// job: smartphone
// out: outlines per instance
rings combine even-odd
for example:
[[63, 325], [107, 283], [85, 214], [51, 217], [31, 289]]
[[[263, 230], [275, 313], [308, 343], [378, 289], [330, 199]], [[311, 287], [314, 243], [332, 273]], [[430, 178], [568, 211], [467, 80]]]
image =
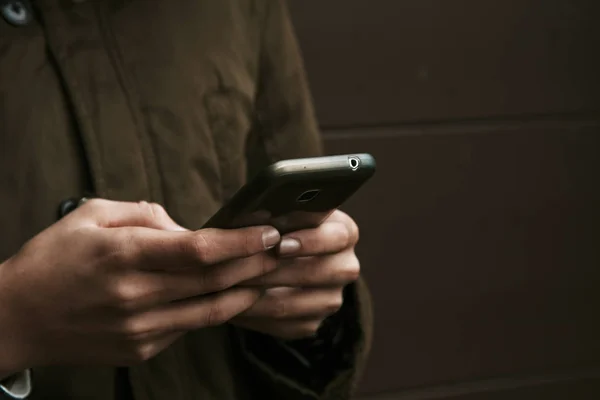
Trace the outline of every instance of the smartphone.
[[369, 154], [352, 154], [287, 160], [281, 161], [271, 165], [252, 179], [243, 187], [205, 224], [204, 228], [232, 229], [260, 225], [271, 225], [283, 234], [303, 229], [314, 228], [320, 225], [332, 212], [338, 208], [372, 177], [376, 168], [374, 157]]

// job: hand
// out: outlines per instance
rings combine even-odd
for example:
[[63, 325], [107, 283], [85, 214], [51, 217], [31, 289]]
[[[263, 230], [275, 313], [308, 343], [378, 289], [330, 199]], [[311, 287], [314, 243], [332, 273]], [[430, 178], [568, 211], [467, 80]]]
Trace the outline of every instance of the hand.
[[280, 242], [279, 233], [272, 227], [258, 227], [224, 231], [208, 229], [195, 232], [186, 231], [174, 223], [160, 206], [146, 203], [125, 203], [102, 200], [91, 200], [31, 240], [13, 257], [0, 266], [0, 373], [8, 374], [23, 369], [42, 365], [85, 364], [125, 365], [148, 359], [169, 345], [185, 331], [223, 323], [253, 305], [260, 295], [258, 288], [233, 288], [236, 284], [273, 270], [276, 266], [276, 259], [266, 251]]
[[261, 299], [249, 309], [236, 317], [231, 322], [235, 325], [285, 339], [298, 339], [315, 335], [323, 321], [341, 308], [343, 300], [343, 287], [359, 278], [360, 267], [354, 249], [359, 237], [358, 228], [352, 219], [342, 211], [335, 211], [319, 228], [300, 231], [285, 235], [278, 248], [280, 260], [278, 268], [272, 272], [244, 283], [244, 287], [260, 287], [267, 288]]

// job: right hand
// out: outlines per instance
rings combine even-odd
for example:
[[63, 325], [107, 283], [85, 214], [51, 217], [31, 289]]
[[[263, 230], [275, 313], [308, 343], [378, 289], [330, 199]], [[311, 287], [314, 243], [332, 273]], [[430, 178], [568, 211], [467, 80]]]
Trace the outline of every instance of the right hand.
[[0, 265], [0, 370], [8, 373], [31, 367], [47, 365], [83, 364], [88, 365], [127, 365], [150, 358], [168, 346], [186, 331], [221, 324], [252, 306], [260, 296], [260, 290], [251, 288], [233, 288], [236, 284], [267, 273], [276, 267], [276, 261], [266, 250], [276, 245], [280, 239], [278, 232], [272, 227], [256, 227], [233, 230], [206, 229], [194, 232], [185, 230], [174, 223], [163, 209], [156, 204], [115, 202], [104, 200], [91, 200], [29, 241], [15, 256]]

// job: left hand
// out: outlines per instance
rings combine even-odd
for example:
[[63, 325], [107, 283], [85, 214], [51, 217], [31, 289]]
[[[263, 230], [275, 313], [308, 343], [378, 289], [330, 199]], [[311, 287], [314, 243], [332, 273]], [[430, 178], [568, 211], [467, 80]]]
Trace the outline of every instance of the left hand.
[[340, 211], [336, 211], [317, 228], [298, 231], [284, 235], [278, 248], [279, 264], [277, 269], [260, 277], [245, 282], [243, 286], [257, 286], [266, 288], [264, 295], [250, 308], [233, 319], [231, 323], [238, 326], [288, 340], [314, 336], [324, 320], [341, 308], [343, 301], [343, 288], [359, 278], [360, 268], [354, 249], [359, 237], [358, 227], [348, 215]]

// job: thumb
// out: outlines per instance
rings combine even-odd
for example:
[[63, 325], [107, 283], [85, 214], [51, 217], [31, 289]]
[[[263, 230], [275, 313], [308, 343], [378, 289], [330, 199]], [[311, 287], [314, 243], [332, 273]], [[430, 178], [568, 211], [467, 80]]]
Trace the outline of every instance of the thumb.
[[111, 228], [132, 226], [171, 231], [188, 231], [176, 223], [172, 219], [161, 205], [144, 201], [138, 202], [123, 202], [100, 199], [95, 198], [87, 201], [78, 209], [67, 217], [82, 217], [87, 219], [95, 225], [104, 228]]

